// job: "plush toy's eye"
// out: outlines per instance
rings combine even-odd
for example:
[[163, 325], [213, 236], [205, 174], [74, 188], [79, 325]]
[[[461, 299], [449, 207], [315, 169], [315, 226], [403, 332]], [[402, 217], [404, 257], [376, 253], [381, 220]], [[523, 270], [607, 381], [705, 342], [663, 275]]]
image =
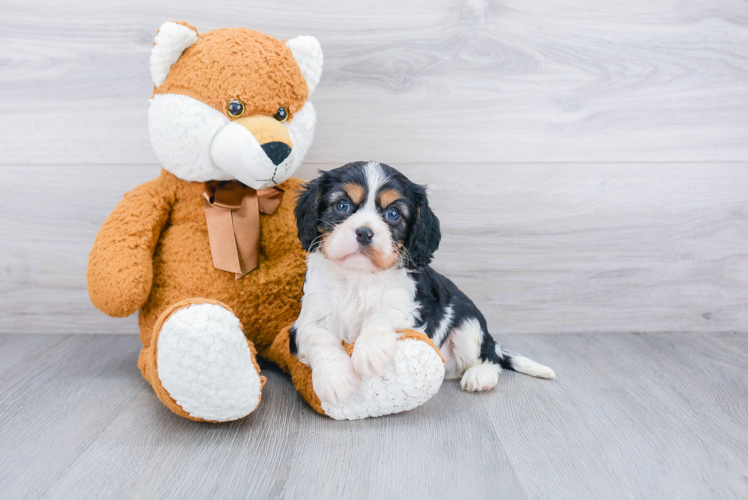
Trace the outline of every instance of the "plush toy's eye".
[[233, 117], [239, 117], [244, 114], [245, 108], [242, 102], [234, 99], [229, 102], [228, 107], [228, 114]]
[[400, 212], [396, 207], [392, 207], [388, 209], [387, 210], [385, 214], [386, 218], [392, 221], [397, 221], [400, 217]]
[[281, 122], [285, 122], [288, 118], [288, 113], [285, 107], [280, 107], [276, 113], [276, 114], [272, 116], [277, 120]]
[[336, 205], [336, 209], [341, 212], [346, 212], [350, 211], [351, 206], [349, 201], [345, 199], [341, 199]]

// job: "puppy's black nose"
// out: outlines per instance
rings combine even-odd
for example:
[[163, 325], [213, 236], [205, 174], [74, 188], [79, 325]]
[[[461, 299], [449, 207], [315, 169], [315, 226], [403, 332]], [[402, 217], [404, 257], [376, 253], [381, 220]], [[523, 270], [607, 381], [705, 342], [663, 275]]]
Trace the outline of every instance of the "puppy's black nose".
[[292, 150], [289, 146], [282, 142], [276, 141], [266, 143], [261, 146], [264, 151], [271, 161], [277, 166], [282, 162], [288, 157]]
[[366, 227], [360, 227], [355, 230], [355, 232], [358, 243], [364, 246], [368, 245], [371, 243], [373, 236], [373, 232], [370, 228]]

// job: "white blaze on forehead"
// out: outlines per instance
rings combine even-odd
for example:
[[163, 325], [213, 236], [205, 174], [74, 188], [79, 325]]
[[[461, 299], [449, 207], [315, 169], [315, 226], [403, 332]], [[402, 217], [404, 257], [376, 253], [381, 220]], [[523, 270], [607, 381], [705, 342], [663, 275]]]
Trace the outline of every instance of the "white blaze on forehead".
[[376, 212], [376, 195], [381, 187], [387, 181], [387, 176], [378, 162], [369, 162], [365, 167], [365, 172], [368, 190], [366, 203], [364, 204], [363, 209]]

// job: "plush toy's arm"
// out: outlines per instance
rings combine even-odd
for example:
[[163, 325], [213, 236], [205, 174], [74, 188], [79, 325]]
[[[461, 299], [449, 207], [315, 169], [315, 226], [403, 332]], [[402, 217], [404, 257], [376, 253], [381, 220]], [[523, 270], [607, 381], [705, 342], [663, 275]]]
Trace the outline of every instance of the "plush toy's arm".
[[110, 316], [119, 317], [127, 316], [138, 310], [148, 297], [153, 279], [152, 262], [153, 254], [161, 232], [168, 219], [174, 199], [174, 192], [163, 181], [163, 176], [139, 186], [125, 196], [108, 217], [99, 231], [90, 254], [87, 273], [89, 297], [97, 308]]

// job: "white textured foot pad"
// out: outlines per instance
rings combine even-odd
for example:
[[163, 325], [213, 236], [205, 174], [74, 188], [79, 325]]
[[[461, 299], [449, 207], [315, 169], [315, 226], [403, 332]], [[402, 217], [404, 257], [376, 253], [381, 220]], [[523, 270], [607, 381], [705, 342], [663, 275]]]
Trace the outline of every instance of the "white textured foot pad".
[[213, 304], [196, 304], [173, 313], [164, 324], [159, 336], [157, 362], [159, 378], [163, 386], [180, 406], [193, 417], [214, 421], [229, 421], [241, 418], [252, 412], [259, 404], [261, 388], [260, 376], [252, 360], [250, 350], [237, 318], [223, 307]]
[[442, 359], [430, 345], [422, 341], [411, 339], [406, 339], [398, 342], [399, 348], [393, 364], [382, 375], [369, 379], [362, 380], [357, 390], [345, 404], [337, 407], [323, 401], [322, 408], [329, 417], [338, 420], [353, 420], [397, 413], [413, 409], [423, 404], [438, 392], [444, 378], [445, 371]]

